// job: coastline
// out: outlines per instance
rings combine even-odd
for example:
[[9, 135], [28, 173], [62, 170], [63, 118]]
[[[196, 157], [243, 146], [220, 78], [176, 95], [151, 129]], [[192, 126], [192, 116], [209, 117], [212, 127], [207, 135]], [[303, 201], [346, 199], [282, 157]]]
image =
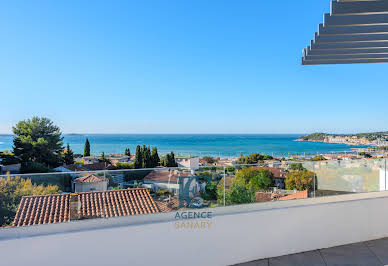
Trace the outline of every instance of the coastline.
[[[242, 154], [247, 155], [251, 153], [257, 153], [278, 156], [288, 156], [305, 154], [307, 155], [331, 153], [340, 153], [351, 152], [353, 148], [365, 148], [365, 145], [351, 145], [340, 143], [336, 143], [300, 141], [296, 141], [302, 135], [298, 134], [192, 134], [90, 134], [86, 135], [74, 134], [63, 134], [64, 138], [63, 145], [66, 146], [68, 142], [72, 150], [78, 154], [82, 154], [86, 137], [90, 140], [92, 154], [99, 155], [103, 152], [106, 154], [115, 154], [124, 153], [126, 147], [130, 149], [131, 153], [135, 151], [137, 145], [143, 145], [157, 147], [159, 152], [163, 155], [172, 151], [178, 155], [208, 156], [223, 157], [238, 157]], [[5, 143], [0, 145], [0, 150], [11, 150], [13, 145], [13, 137], [9, 135], [6, 137], [0, 137], [0, 142]]]

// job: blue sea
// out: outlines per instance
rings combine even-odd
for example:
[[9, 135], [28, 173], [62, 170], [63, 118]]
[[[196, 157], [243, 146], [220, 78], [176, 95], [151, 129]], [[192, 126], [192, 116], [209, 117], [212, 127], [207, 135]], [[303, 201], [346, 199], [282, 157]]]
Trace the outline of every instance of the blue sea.
[[[82, 135], [74, 134], [64, 135], [64, 144], [65, 146], [68, 142], [75, 153], [83, 153], [85, 139], [88, 138], [91, 144], [91, 150], [92, 154], [100, 154], [104, 151], [106, 154], [111, 153], [124, 153], [125, 148], [130, 148], [132, 154], [134, 153], [137, 145], [144, 145], [156, 146], [161, 154], [173, 151], [179, 155], [208, 155], [230, 157], [255, 152], [278, 156], [285, 156], [299, 154], [307, 154], [326, 153], [344, 151], [349, 151], [353, 148], [360, 148], [364, 146], [350, 146], [343, 144], [337, 144], [310, 142], [304, 142], [294, 141], [301, 135], [289, 134], [88, 134]], [[9, 135], [0, 135], [0, 150], [11, 150], [13, 136]]]

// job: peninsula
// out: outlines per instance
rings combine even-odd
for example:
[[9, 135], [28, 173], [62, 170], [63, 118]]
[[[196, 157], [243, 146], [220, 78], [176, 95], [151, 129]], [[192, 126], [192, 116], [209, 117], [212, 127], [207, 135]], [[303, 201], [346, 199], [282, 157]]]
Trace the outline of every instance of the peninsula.
[[384, 132], [363, 133], [355, 134], [337, 134], [319, 133], [315, 133], [308, 135], [302, 136], [297, 139], [297, 141], [323, 142], [326, 143], [337, 143], [349, 145], [354, 145], [377, 146], [388, 146], [388, 131]]

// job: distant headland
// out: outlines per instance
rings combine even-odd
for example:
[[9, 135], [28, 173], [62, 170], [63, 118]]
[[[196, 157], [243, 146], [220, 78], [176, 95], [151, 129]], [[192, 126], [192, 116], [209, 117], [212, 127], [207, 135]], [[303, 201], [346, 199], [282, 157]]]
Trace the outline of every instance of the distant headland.
[[302, 136], [297, 139], [297, 141], [323, 142], [324, 143], [334, 143], [350, 145], [354, 145], [377, 146], [388, 146], [388, 131], [383, 132], [362, 133], [354, 134], [337, 134], [319, 133], [315, 133], [308, 135]]

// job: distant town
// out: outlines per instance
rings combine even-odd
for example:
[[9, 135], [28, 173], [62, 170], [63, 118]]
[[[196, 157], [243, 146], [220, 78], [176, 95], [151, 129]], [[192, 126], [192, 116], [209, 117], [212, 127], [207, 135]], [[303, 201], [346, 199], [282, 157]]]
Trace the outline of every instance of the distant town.
[[375, 132], [373, 133], [347, 134], [340, 135], [338, 134], [315, 133], [298, 138], [297, 141], [307, 141], [316, 142], [333, 143], [337, 143], [351, 145], [360, 145], [380, 147], [388, 147], [388, 132]]
[[[0, 198], [0, 226], [24, 226], [47, 223], [57, 223], [71, 220], [176, 211], [187, 208], [197, 208], [261, 202], [301, 199], [319, 195], [333, 195], [383, 189], [378, 185], [386, 182], [386, 175], [379, 161], [372, 161], [366, 174], [357, 172], [364, 163], [361, 159], [382, 159], [387, 157], [386, 133], [373, 133], [369, 135], [337, 136], [319, 133], [301, 137], [299, 141], [321, 141], [326, 142], [343, 141], [357, 145], [380, 144], [350, 152], [321, 154], [310, 156], [301, 155], [280, 157], [257, 153], [225, 158], [218, 156], [179, 156], [172, 151], [162, 155], [158, 153], [158, 148], [139, 144], [134, 151], [127, 148], [121, 153], [111, 154], [91, 154], [92, 144], [86, 136], [83, 154], [75, 154], [69, 144], [64, 144], [61, 131], [52, 121], [46, 118], [33, 117], [18, 123], [13, 129], [13, 151], [0, 151]], [[332, 173], [341, 164], [328, 162], [357, 162], [352, 166], [346, 165], [346, 171], [342, 171], [347, 181], [330, 183]], [[320, 185], [319, 190], [317, 175], [321, 170], [331, 174]], [[363, 175], [363, 179], [356, 178]]]

